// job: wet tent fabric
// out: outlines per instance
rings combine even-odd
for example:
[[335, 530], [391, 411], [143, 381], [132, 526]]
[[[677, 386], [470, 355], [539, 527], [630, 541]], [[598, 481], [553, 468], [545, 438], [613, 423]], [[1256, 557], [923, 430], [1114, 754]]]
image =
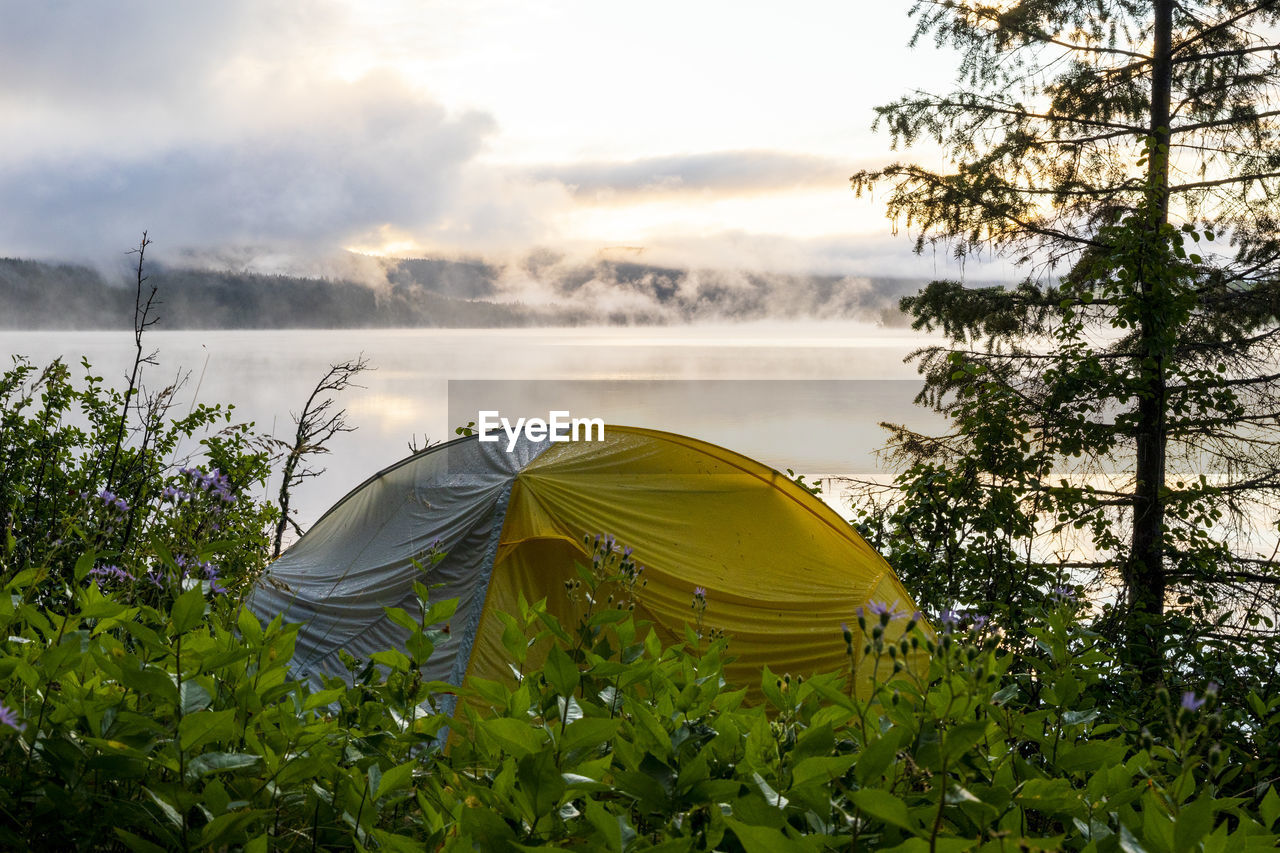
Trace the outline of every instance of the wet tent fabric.
[[[425, 677], [461, 684], [466, 675], [510, 679], [497, 611], [516, 612], [521, 594], [528, 602], [543, 598], [562, 620], [575, 617], [563, 584], [591, 554], [583, 535], [605, 534], [634, 549], [646, 582], [637, 595], [637, 616], [652, 621], [668, 641], [684, 634], [695, 586], [707, 589], [704, 625], [730, 634], [729, 683], [755, 688], [762, 667], [799, 674], [849, 669], [840, 623], [856, 624], [856, 609], [874, 601], [909, 614], [915, 605], [884, 560], [828, 506], [781, 474], [739, 454], [689, 437], [638, 428], [608, 427], [604, 441], [563, 443], [519, 441], [509, 453], [505, 441], [485, 443], [473, 436], [425, 451], [383, 471], [345, 497], [272, 566], [249, 598], [249, 607], [264, 621], [282, 613], [287, 621], [301, 622], [295, 659], [296, 674], [315, 679], [319, 673], [341, 674], [340, 648], [358, 657], [400, 645], [406, 633], [387, 619], [383, 607], [412, 607], [415, 579], [437, 587], [433, 596], [459, 599], [448, 641], [439, 646]], [[413, 562], [438, 542], [446, 557], [424, 574]], [[859, 662], [860, 688], [870, 684], [871, 662]]]

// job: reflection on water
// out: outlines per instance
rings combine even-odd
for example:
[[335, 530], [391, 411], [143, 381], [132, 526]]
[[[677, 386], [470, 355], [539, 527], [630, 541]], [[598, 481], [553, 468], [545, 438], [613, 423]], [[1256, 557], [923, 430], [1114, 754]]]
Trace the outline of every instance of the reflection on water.
[[[539, 380], [538, 410], [514, 413], [540, 416], [552, 408], [568, 409], [576, 414], [682, 432], [732, 448], [780, 469], [790, 467], [812, 476], [873, 472], [873, 451], [883, 442], [877, 422], [889, 420], [925, 427], [936, 421], [909, 402], [918, 386], [915, 370], [902, 359], [927, 340], [904, 330], [886, 330], [863, 324], [811, 322], [720, 326], [492, 330], [148, 331], [145, 343], [158, 352], [156, 366], [147, 368], [144, 379], [153, 388], [184, 378], [180, 410], [197, 402], [234, 402], [238, 416], [283, 439], [292, 435], [292, 418], [329, 364], [364, 353], [376, 371], [364, 374], [341, 399], [357, 432], [337, 436], [323, 462], [329, 472], [303, 485], [294, 502], [304, 528], [347, 491], [373, 473], [408, 454], [410, 444], [453, 438], [453, 428], [476, 416], [450, 412], [450, 380]], [[0, 355], [23, 354], [40, 365], [58, 356], [73, 362], [87, 356], [97, 374], [122, 384], [134, 351], [131, 332], [0, 332]], [[714, 380], [722, 406], [681, 404], [678, 393], [653, 394], [653, 382], [609, 383], [591, 412], [581, 412], [581, 385], [566, 381], [561, 405], [554, 384], [545, 380]], [[860, 380], [854, 397], [829, 392], [834, 386], [811, 380]], [[728, 414], [734, 393], [753, 415]], [[791, 380], [772, 385], [733, 380]], [[777, 393], [796, 380], [809, 381]]]

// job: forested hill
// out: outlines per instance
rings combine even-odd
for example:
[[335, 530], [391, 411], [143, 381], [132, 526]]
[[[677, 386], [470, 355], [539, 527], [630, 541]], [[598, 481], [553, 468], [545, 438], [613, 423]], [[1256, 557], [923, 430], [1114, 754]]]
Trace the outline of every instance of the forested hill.
[[[903, 321], [896, 307], [899, 298], [920, 288], [921, 281], [896, 278], [860, 278], [829, 275], [789, 276], [700, 271], [607, 261], [577, 265], [525, 263], [515, 270], [477, 261], [411, 259], [385, 261], [385, 282], [376, 286], [344, 280], [148, 266], [149, 282], [158, 286], [160, 328], [355, 328], [378, 327], [489, 327], [642, 323], [658, 324], [784, 318], [858, 319], [894, 325]], [[135, 287], [128, 276], [108, 277], [87, 266], [0, 258], [0, 329], [98, 329], [131, 328]]]

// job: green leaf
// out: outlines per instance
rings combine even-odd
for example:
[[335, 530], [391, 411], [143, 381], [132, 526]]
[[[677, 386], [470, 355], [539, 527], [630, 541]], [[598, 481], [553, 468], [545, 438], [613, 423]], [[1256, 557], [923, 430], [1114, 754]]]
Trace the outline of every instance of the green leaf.
[[93, 551], [88, 551], [80, 556], [75, 565], [73, 571], [73, 575], [77, 583], [84, 581], [97, 559], [97, 553]]
[[[452, 598], [431, 603], [424, 615], [424, 623], [429, 626], [438, 625], [447, 621], [455, 614], [458, 606], [458, 599]], [[419, 589], [419, 585], [415, 585], [415, 589]]]
[[234, 736], [234, 710], [229, 709], [220, 711], [202, 711], [183, 717], [178, 725], [179, 739], [179, 747], [185, 752], [215, 740], [228, 740]]
[[246, 828], [255, 821], [263, 818], [272, 813], [264, 809], [252, 809], [254, 810], [233, 811], [216, 817], [202, 828], [199, 838], [199, 844], [210, 848], [223, 847], [241, 843], [246, 833]]
[[423, 847], [421, 843], [413, 838], [374, 827], [369, 834], [377, 841], [377, 850], [384, 850], [393, 853], [422, 853]]
[[1091, 722], [1100, 716], [1100, 710], [1096, 708], [1080, 711], [1067, 711], [1062, 716], [1062, 722], [1066, 725], [1077, 725]]
[[1209, 795], [1204, 795], [1185, 805], [1179, 813], [1175, 822], [1173, 835], [1174, 843], [1174, 853], [1184, 853], [1199, 848], [1201, 840], [1213, 830], [1213, 798]]
[[369, 658], [375, 663], [385, 666], [394, 671], [401, 672], [408, 672], [412, 664], [411, 660], [401, 651], [394, 649], [389, 649], [372, 653]]
[[158, 700], [175, 705], [179, 702], [179, 694], [172, 675], [154, 664], [147, 664], [137, 671], [128, 665], [122, 666], [120, 673], [120, 680], [127, 687], [149, 697], [154, 701]]
[[[969, 853], [975, 849], [975, 842], [965, 838], [943, 837], [936, 838], [933, 847], [925, 838], [912, 837], [895, 846], [883, 849], [881, 853]], [[1059, 849], [1057, 845], [1052, 845], [1045, 849]]]
[[311, 710], [319, 707], [326, 706], [338, 701], [342, 697], [346, 691], [346, 687], [338, 687], [317, 691], [309, 694], [304, 701], [303, 706], [303, 710]]
[[661, 657], [662, 649], [662, 643], [655, 630], [651, 629], [644, 639], [644, 648], [647, 656], [655, 660]]
[[906, 805], [903, 801], [884, 790], [876, 788], [863, 788], [852, 792], [851, 798], [856, 806], [867, 815], [882, 822], [891, 824], [910, 831], [914, 831], [914, 827], [909, 817]]
[[982, 720], [968, 722], [957, 725], [947, 730], [943, 746], [943, 750], [946, 755], [952, 758], [963, 754], [984, 738], [990, 725], [988, 721]]
[[183, 593], [174, 601], [171, 612], [174, 634], [184, 634], [197, 625], [204, 617], [206, 605], [202, 588], [197, 586]]
[[514, 842], [515, 836], [510, 826], [495, 812], [483, 807], [463, 807], [459, 820], [462, 831], [471, 838], [473, 845], [484, 851], [502, 851], [511, 849], [510, 845]]
[[895, 759], [902, 729], [894, 727], [890, 729], [874, 740], [858, 755], [855, 767], [855, 774], [859, 784], [866, 786], [878, 780]]
[[1113, 740], [1090, 741], [1073, 747], [1058, 759], [1057, 764], [1060, 769], [1069, 772], [1090, 772], [1105, 766], [1111, 766], [1120, 762], [1125, 750], [1124, 744]]
[[796, 765], [792, 773], [792, 786], [796, 788], [814, 781], [825, 785], [840, 777], [859, 760], [860, 756], [856, 755], [822, 756], [817, 756], [804, 759]]
[[496, 718], [481, 722], [478, 730], [497, 741], [501, 749], [520, 757], [539, 751], [546, 745], [546, 734], [540, 729], [535, 729], [527, 722], [510, 718]]
[[554, 754], [547, 749], [518, 759], [517, 771], [518, 787], [515, 793], [517, 799], [521, 802], [525, 816], [531, 826], [536, 827], [540, 819], [556, 810], [565, 789], [565, 782], [556, 767]]
[[732, 830], [747, 853], [804, 853], [809, 850], [807, 846], [786, 836], [782, 831], [771, 827], [747, 824], [726, 816], [723, 821]]
[[256, 645], [261, 642], [263, 633], [261, 624], [256, 616], [247, 608], [242, 608], [237, 617], [237, 625], [242, 637], [251, 645]]
[[186, 679], [180, 687], [180, 701], [183, 715], [185, 715], [206, 709], [212, 701], [212, 697], [202, 685], [193, 679]]
[[596, 747], [609, 741], [615, 736], [621, 723], [620, 719], [594, 718], [582, 718], [568, 725], [561, 740], [561, 749], [565, 752]]
[[212, 773], [238, 770], [254, 766], [262, 760], [261, 756], [245, 753], [217, 752], [210, 752], [201, 754], [189, 760], [185, 767], [186, 778], [190, 781], [201, 778]]
[[548, 681], [560, 696], [571, 697], [580, 683], [580, 674], [577, 666], [559, 646], [553, 646], [547, 656], [543, 671]]
[[1280, 816], [1280, 794], [1278, 796], [1276, 786], [1271, 786], [1261, 801], [1259, 807], [1259, 813], [1263, 820], [1264, 826], [1268, 829], [1272, 828]]
[[182, 826], [182, 819], [180, 814], [173, 806], [151, 789], [145, 787], [143, 789], [150, 798], [160, 809], [163, 816], [175, 827], [180, 829]]
[[421, 631], [414, 630], [404, 641], [405, 649], [411, 654], [411, 663], [416, 667], [420, 667], [428, 662], [434, 650], [434, 643]]
[[1136, 838], [1125, 824], [1121, 823], [1118, 834], [1119, 848], [1124, 853], [1148, 853], [1147, 849], [1142, 845], [1140, 841]]
[[113, 831], [129, 849], [135, 853], [167, 853], [167, 848], [158, 845], [122, 828], [114, 827]]
[[402, 608], [394, 607], [384, 607], [383, 609], [386, 615], [391, 622], [410, 631], [415, 631], [420, 630], [421, 625]]
[[785, 809], [789, 801], [770, 786], [767, 781], [757, 772], [753, 772], [752, 777], [755, 782], [757, 787], [769, 805], [779, 809]]
[[[44, 568], [28, 568], [19, 572], [5, 584], [4, 592], [12, 592], [22, 589], [35, 583], [48, 571]], [[92, 567], [93, 558], [90, 556], [88, 568]], [[77, 572], [79, 569], [79, 563], [77, 563]], [[86, 574], [89, 569], [85, 568]]]
[[393, 767], [383, 772], [373, 796], [376, 801], [386, 794], [410, 786], [412, 782], [412, 776], [415, 763], [411, 761], [401, 765]]
[[592, 826], [606, 843], [606, 848], [614, 853], [623, 853], [621, 822], [623, 818], [608, 811], [597, 801], [588, 799], [585, 803], [584, 808], [585, 815]]
[[1064, 814], [1076, 817], [1084, 817], [1087, 812], [1082, 797], [1067, 778], [1054, 779], [1030, 779], [1021, 786], [1018, 802], [1025, 808], [1031, 808], [1052, 815]]

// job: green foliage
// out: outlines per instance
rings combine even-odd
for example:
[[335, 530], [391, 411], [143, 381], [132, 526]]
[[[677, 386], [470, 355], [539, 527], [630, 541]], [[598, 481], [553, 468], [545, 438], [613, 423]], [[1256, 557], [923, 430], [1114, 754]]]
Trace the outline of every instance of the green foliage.
[[[448, 637], [432, 627], [448, 619], [454, 602], [429, 604], [421, 584], [417, 611], [388, 610], [409, 639], [317, 685], [290, 676], [296, 626], [263, 625], [229, 599], [194, 585], [164, 607], [130, 603], [90, 579], [91, 556], [79, 561], [71, 609], [57, 615], [34, 604], [42, 577], [30, 572], [10, 582], [0, 602], [0, 676], [6, 708], [0, 716], [0, 845], [46, 849], [513, 850], [525, 849], [770, 851], [851, 848], [914, 850], [1036, 849], [1177, 851], [1272, 848], [1280, 812], [1269, 749], [1280, 726], [1280, 708], [1254, 695], [1249, 710], [1221, 706], [1213, 685], [1164, 704], [1146, 725], [1097, 704], [1116, 665], [1100, 638], [1076, 622], [1076, 602], [1065, 594], [1029, 626], [1035, 649], [1016, 657], [986, 625], [948, 615], [934, 631], [912, 620], [898, 646], [876, 630], [902, 615], [876, 610], [849, 634], [850, 671], [822, 675], [760, 674], [766, 705], [744, 705], [745, 690], [722, 677], [732, 638], [703, 639], [691, 626], [685, 642], [667, 647], [630, 606], [641, 571], [607, 540], [567, 591], [579, 605], [577, 624], [563, 624], [539, 601], [501, 617], [515, 682], [474, 681], [466, 690], [422, 680], [419, 669]], [[897, 669], [864, 700], [851, 694], [851, 673], [860, 655], [896, 659], [914, 644], [932, 653], [928, 673]], [[546, 647], [541, 666], [526, 667], [531, 649]], [[453, 716], [441, 710], [455, 694], [461, 703]]]
[[857, 191], [887, 185], [888, 212], [918, 231], [917, 247], [944, 241], [961, 257], [990, 249], [1032, 269], [1017, 287], [966, 287], [958, 281], [937, 281], [901, 303], [917, 329], [942, 332], [949, 342], [914, 354], [927, 387], [918, 399], [950, 417], [950, 434], [930, 439], [895, 425], [889, 454], [899, 476], [890, 493], [865, 495], [857, 523], [884, 551], [926, 608], [977, 606], [992, 612], [1011, 633], [1022, 633], [1023, 615], [1059, 583], [1085, 585], [1101, 603], [1095, 624], [1116, 642], [1148, 688], [1212, 671], [1243, 701], [1246, 683], [1263, 693], [1274, 687], [1280, 640], [1280, 561], [1276, 560], [1274, 506], [1280, 491], [1280, 378], [1277, 374], [1277, 227], [1280, 209], [1276, 127], [1253, 106], [1274, 96], [1280, 73], [1266, 36], [1280, 20], [1275, 6], [1232, 0], [1210, 4], [1093, 2], [1085, 0], [1001, 3], [921, 0], [912, 4], [919, 39], [954, 47], [961, 62], [955, 92], [915, 93], [876, 110], [896, 143], [931, 139], [944, 153], [943, 169], [903, 163], [853, 176]]
[[[106, 386], [85, 361], [83, 382], [76, 384], [66, 364], [57, 360], [42, 370], [19, 358], [0, 378], [0, 522], [5, 543], [0, 553], [0, 578], [8, 579], [25, 570], [38, 569], [48, 577], [37, 593], [48, 603], [66, 595], [74, 564], [86, 550], [94, 553], [105, 582], [127, 584], [153, 605], [160, 575], [198, 571], [221, 586], [240, 587], [260, 571], [268, 554], [265, 530], [276, 514], [273, 505], [253, 500], [250, 492], [264, 483], [270, 471], [270, 455], [248, 425], [234, 422], [230, 406], [197, 404], [184, 415], [173, 415], [175, 385], [154, 393], [125, 394]], [[206, 461], [200, 467], [182, 464], [197, 448]], [[127, 416], [128, 432], [120, 433], [121, 416]]]
[[[1, 380], [0, 453], [6, 529], [0, 613], [0, 848], [67, 850], [695, 850], [754, 851], [835, 849], [1180, 851], [1273, 848], [1280, 839], [1279, 697], [1248, 685], [1273, 665], [1262, 655], [1202, 655], [1217, 666], [1183, 674], [1187, 688], [1140, 702], [1107, 637], [1083, 622], [1074, 589], [1060, 588], [986, 617], [941, 612], [934, 627], [874, 604], [843, 632], [850, 666], [837, 673], [760, 673], [761, 705], [746, 704], [747, 687], [724, 680], [734, 641], [703, 625], [715, 605], [700, 587], [690, 591], [690, 623], [681, 642], [668, 646], [634, 608], [645, 586], [642, 568], [609, 537], [587, 540], [593, 557], [564, 588], [569, 604], [521, 601], [515, 614], [495, 614], [513, 678], [458, 686], [425, 680], [421, 671], [441, 644], [456, 602], [431, 602], [419, 583], [417, 608], [389, 608], [387, 617], [406, 632], [403, 643], [360, 660], [344, 655], [347, 673], [301, 680], [293, 673], [296, 626], [259, 622], [239, 601], [265, 553], [272, 509], [245, 498], [244, 489], [265, 477], [267, 460], [248, 431], [217, 406], [170, 420], [165, 398], [131, 410], [139, 428], [129, 442], [117, 442], [119, 415], [130, 402], [90, 375], [77, 390], [59, 362], [42, 373], [21, 362]], [[958, 358], [951, 364], [983, 468], [1016, 484], [1037, 446], [1018, 439], [1018, 411], [980, 365]], [[988, 507], [987, 542], [1013, 542], [1036, 522], [1013, 489]], [[928, 498], [942, 514], [970, 488], [960, 473], [936, 466]], [[199, 435], [208, 463], [178, 468], [173, 456]], [[929, 653], [928, 671], [909, 671], [901, 661], [922, 648]], [[909, 569], [924, 577], [933, 552], [921, 549]], [[119, 461], [113, 482], [103, 484], [105, 458]], [[870, 692], [853, 687], [868, 672], [879, 674]], [[989, 599], [1018, 592], [992, 587]], [[1050, 580], [1029, 574], [1028, 589]]]

